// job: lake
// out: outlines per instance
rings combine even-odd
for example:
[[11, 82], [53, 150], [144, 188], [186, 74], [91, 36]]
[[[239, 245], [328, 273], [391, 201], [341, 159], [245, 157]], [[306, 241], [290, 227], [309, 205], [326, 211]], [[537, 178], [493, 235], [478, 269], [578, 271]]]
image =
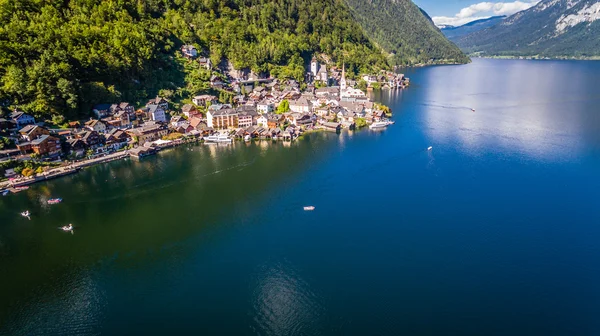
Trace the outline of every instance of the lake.
[[[292, 144], [266, 143], [180, 147], [140, 161], [128, 160], [96, 166], [71, 176], [32, 186], [29, 190], [0, 199], [0, 335], [153, 335], [176, 334], [292, 335], [600, 335], [600, 148], [600, 62], [501, 60], [476, 59], [470, 65], [433, 67], [405, 70], [413, 85], [408, 90], [374, 92], [373, 98], [392, 107], [396, 124], [384, 130], [313, 134]], [[64, 203], [52, 207], [44, 204], [51, 197], [63, 197]], [[71, 223], [77, 226], [73, 235], [56, 228]], [[30, 221], [18, 215], [27, 208], [33, 213]], [[304, 205], [315, 205], [315, 211], [304, 212]]]

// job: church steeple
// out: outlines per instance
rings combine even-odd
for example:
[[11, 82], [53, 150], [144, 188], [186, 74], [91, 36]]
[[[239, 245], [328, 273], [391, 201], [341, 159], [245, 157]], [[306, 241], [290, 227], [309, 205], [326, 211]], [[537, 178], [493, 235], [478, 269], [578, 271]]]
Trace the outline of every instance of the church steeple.
[[345, 64], [343, 64], [342, 74], [341, 76], [340, 85], [340, 89], [341, 91], [345, 91], [347, 88], [347, 84], [345, 76]]

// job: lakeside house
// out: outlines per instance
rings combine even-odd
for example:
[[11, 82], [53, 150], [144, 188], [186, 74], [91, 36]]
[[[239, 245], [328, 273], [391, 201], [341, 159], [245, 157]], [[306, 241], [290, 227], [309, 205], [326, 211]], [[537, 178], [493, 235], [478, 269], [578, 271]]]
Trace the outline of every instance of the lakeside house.
[[45, 134], [30, 142], [32, 151], [42, 157], [57, 156], [61, 154], [62, 150], [60, 139], [56, 137], [46, 134]]
[[22, 128], [22, 129], [18, 131], [22, 138], [26, 141], [32, 141], [43, 135], [49, 135], [50, 133], [48, 129], [35, 125], [31, 124]]
[[152, 121], [161, 122], [167, 122], [165, 110], [162, 105], [154, 104], [149, 104], [151, 105], [147, 105], [148, 110], [148, 114], [150, 118]]
[[238, 113], [235, 109], [231, 108], [227, 108], [214, 111], [208, 111], [207, 116], [207, 125], [217, 130], [222, 130], [230, 128], [238, 128]]

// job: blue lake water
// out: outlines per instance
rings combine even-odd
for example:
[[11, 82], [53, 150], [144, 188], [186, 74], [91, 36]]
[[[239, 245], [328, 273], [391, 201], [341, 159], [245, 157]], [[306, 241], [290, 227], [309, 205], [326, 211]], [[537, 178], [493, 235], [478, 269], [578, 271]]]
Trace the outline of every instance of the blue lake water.
[[[245, 335], [600, 335], [600, 81], [600, 62], [500, 60], [476, 60], [471, 64], [405, 70], [413, 85], [408, 90], [375, 92], [373, 98], [392, 107], [396, 124], [385, 130], [314, 134], [290, 145], [260, 143], [179, 148], [139, 162], [128, 160], [97, 166], [72, 176], [37, 185], [20, 194], [0, 199], [0, 335], [106, 335], [223, 334]], [[76, 225], [75, 235], [65, 234], [55, 228], [70, 222]], [[59, 196], [66, 202], [49, 208], [43, 201]], [[33, 211], [31, 222], [17, 216], [24, 208]], [[315, 212], [302, 212], [303, 205], [315, 205]]]

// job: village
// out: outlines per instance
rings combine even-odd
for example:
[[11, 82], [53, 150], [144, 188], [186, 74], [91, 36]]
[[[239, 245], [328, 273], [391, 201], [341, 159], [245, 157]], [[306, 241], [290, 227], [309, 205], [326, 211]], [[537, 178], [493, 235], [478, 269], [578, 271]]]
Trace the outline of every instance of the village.
[[[340, 69], [312, 58], [303, 86], [295, 80], [281, 80], [269, 77], [263, 78], [249, 71], [213, 68], [209, 58], [201, 57], [193, 46], [185, 45], [180, 51], [191, 62], [197, 62], [214, 72], [209, 81], [213, 92], [226, 92], [233, 98], [226, 102], [220, 101], [216, 94], [204, 94], [191, 97], [191, 103], [183, 104], [180, 109], [174, 109], [168, 100], [158, 96], [149, 100], [143, 107], [137, 107], [127, 102], [102, 103], [94, 106], [89, 120], [69, 122], [68, 128], [54, 128], [46, 126], [24, 111], [15, 110], [6, 118], [0, 118], [0, 134], [8, 134], [15, 147], [0, 151], [1, 178], [11, 179], [0, 183], [0, 189], [71, 173], [83, 166], [130, 156], [138, 158], [153, 154], [162, 149], [192, 141], [227, 143], [237, 140], [246, 141], [293, 141], [306, 132], [324, 130], [336, 132], [368, 126], [388, 125], [391, 113], [387, 107], [372, 102], [364, 92], [375, 89], [389, 90], [406, 88], [410, 81], [401, 74], [386, 72], [376, 75], [362, 75], [358, 81], [347, 79], [344, 66]], [[52, 162], [53, 166], [41, 164], [35, 170], [25, 171], [21, 162]]]

